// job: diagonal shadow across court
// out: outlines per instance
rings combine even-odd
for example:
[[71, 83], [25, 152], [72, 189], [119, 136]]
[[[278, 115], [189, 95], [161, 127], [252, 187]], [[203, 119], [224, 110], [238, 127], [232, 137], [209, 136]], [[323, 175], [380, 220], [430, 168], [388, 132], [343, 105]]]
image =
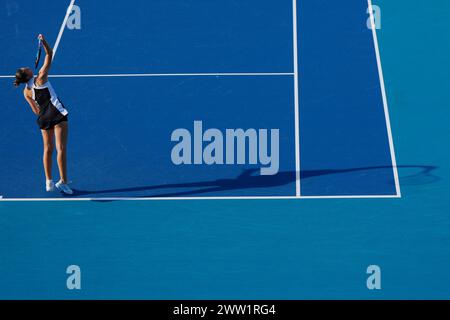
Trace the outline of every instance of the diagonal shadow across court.
[[[150, 192], [153, 194], [144, 195], [139, 197], [180, 197], [242, 189], [272, 188], [294, 183], [296, 178], [295, 171], [284, 171], [272, 176], [267, 176], [253, 175], [260, 170], [256, 168], [254, 169], [246, 169], [237, 177], [233, 179], [219, 179], [206, 181], [155, 185], [96, 190], [79, 190], [75, 189], [74, 197], [93, 196], [100, 194], [129, 193], [138, 192]], [[408, 181], [414, 181], [413, 184], [427, 184], [437, 182], [440, 178], [433, 173], [439, 168], [437, 166], [425, 165], [400, 165], [398, 169], [419, 169], [419, 172], [402, 178]], [[319, 176], [330, 175], [361, 171], [388, 169], [392, 169], [392, 166], [373, 166], [366, 167], [343, 169], [305, 170], [301, 172], [301, 179], [306, 179]], [[165, 189], [192, 189], [190, 190], [161, 193], [151, 192]]]

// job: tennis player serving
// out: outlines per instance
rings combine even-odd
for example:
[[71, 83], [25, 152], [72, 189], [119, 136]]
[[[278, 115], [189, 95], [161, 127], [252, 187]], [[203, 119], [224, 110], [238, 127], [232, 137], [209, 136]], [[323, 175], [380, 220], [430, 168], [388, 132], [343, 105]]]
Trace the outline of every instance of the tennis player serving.
[[[52, 192], [56, 188], [65, 194], [72, 195], [74, 191], [68, 186], [67, 167], [67, 152], [68, 130], [68, 112], [56, 94], [48, 79], [49, 72], [52, 63], [53, 51], [43, 36], [39, 35], [38, 39], [43, 46], [46, 54], [44, 63], [37, 76], [34, 76], [32, 69], [28, 68], [21, 68], [17, 70], [15, 77], [14, 85], [18, 88], [21, 84], [25, 84], [24, 93], [24, 97], [30, 106], [33, 112], [38, 116], [37, 123], [42, 133], [44, 150], [43, 155], [43, 162], [46, 179], [46, 192]], [[52, 157], [56, 142], [57, 158], [60, 176], [60, 180], [55, 184], [52, 177]]]

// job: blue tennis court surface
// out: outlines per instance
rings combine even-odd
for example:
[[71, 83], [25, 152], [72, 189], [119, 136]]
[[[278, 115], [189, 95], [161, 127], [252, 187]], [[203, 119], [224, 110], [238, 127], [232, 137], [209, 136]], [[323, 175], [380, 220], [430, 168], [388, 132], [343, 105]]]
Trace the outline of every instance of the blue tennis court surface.
[[[75, 1], [81, 12], [81, 29], [65, 30], [56, 54], [50, 80], [69, 111], [69, 177], [76, 192], [72, 198], [44, 191], [41, 136], [32, 113], [19, 89], [13, 89], [11, 76], [19, 66], [33, 65], [38, 32], [54, 43], [70, 1], [0, 0], [0, 37], [3, 47], [0, 63], [0, 197], [0, 251], [0, 298], [34, 299], [295, 299], [328, 298], [393, 299], [450, 298], [449, 148], [448, 42], [450, 5], [448, 1], [420, 2], [377, 0], [383, 16], [380, 30], [368, 28], [367, 0], [338, 1], [306, 0], [183, 0]], [[74, 264], [82, 269], [82, 291], [66, 289], [66, 268]], [[366, 287], [368, 265], [380, 265], [383, 289], [371, 291]], [[112, 201], [121, 199], [154, 201]]]
[[[367, 3], [361, 1], [347, 5], [322, 1], [301, 1], [298, 6], [290, 0], [280, 1], [276, 6], [270, 1], [134, 1], [130, 3], [116, 2], [108, 4], [108, 10], [100, 10], [97, 2], [77, 1], [82, 13], [82, 29], [65, 31], [54, 63], [52, 83], [70, 113], [70, 133], [69, 174], [75, 190], [75, 198], [174, 198], [199, 197], [398, 196], [399, 192], [387, 105], [383, 100], [383, 82], [373, 30], [367, 26]], [[4, 199], [62, 198], [57, 194], [44, 192], [40, 156], [41, 142], [30, 112], [17, 93], [9, 89], [4, 97], [5, 105], [1, 112], [2, 119], [22, 119], [4, 124], [0, 130], [3, 137], [19, 125], [15, 139], [1, 139], [0, 147], [10, 152], [2, 156], [1, 162], [12, 164], [0, 168], [1, 183], [0, 192]], [[15, 50], [8, 50], [0, 68], [7, 73], [26, 62], [27, 52], [32, 51], [33, 30], [24, 30], [5, 19], [3, 29]], [[34, 14], [37, 4], [10, 6], [11, 19], [18, 14], [45, 33], [49, 39], [57, 36], [54, 12], [64, 13], [64, 3], [45, 1], [39, 5], [48, 8], [43, 17]], [[11, 78], [3, 78], [2, 82], [7, 88]]]

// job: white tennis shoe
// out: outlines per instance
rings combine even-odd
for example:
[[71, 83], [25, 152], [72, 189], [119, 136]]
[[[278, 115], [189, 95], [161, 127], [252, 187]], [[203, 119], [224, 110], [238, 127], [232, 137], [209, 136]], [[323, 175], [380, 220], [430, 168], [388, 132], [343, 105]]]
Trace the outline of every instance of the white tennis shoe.
[[73, 195], [74, 193], [72, 189], [66, 184], [61, 181], [60, 181], [55, 184], [57, 185], [55, 185], [58, 190], [68, 195]]
[[46, 183], [46, 191], [49, 192], [53, 192], [55, 189], [55, 184], [53, 180], [47, 180]]

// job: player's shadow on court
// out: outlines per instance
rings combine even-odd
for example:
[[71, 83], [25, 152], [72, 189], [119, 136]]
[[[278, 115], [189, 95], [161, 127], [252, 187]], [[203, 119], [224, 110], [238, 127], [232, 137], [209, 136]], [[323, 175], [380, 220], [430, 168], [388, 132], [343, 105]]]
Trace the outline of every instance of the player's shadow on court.
[[[236, 178], [232, 179], [220, 179], [208, 181], [168, 184], [122, 188], [91, 191], [74, 189], [76, 197], [93, 196], [97, 194], [109, 195], [122, 193], [129, 197], [131, 193], [139, 193], [139, 195], [130, 197], [168, 198], [179, 197], [187, 197], [196, 195], [211, 194], [223, 194], [223, 192], [236, 190], [247, 189], [270, 188], [279, 187], [296, 182], [296, 171], [285, 171], [273, 176], [262, 176], [258, 174], [259, 169], [248, 169]], [[439, 167], [433, 166], [402, 165], [397, 167], [403, 169], [420, 169], [419, 172], [408, 176], [402, 177], [402, 184], [416, 185], [433, 183], [440, 179], [432, 173]], [[387, 166], [375, 166], [371, 167], [366, 167], [346, 169], [310, 170], [303, 170], [301, 173], [301, 180], [321, 176], [347, 173], [389, 169], [393, 167]], [[178, 191], [162, 193], [152, 192], [164, 189], [192, 189], [190, 190]], [[143, 192], [151, 192], [150, 194], [142, 195]]]

